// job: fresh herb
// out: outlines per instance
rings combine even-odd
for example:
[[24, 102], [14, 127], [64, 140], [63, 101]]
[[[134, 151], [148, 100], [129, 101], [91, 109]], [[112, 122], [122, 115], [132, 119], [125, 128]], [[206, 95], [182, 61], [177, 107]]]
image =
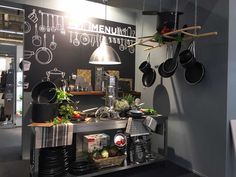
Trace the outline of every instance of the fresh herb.
[[75, 110], [74, 107], [68, 104], [64, 105], [61, 105], [59, 108], [59, 115], [63, 117], [63, 118], [70, 119], [72, 117]]
[[66, 102], [70, 103], [74, 101], [71, 100], [71, 98], [73, 95], [67, 92], [60, 88], [56, 88], [57, 102], [59, 103]]
[[124, 95], [122, 99], [127, 101], [130, 106], [133, 104], [134, 104], [135, 98], [135, 97], [130, 94], [126, 94], [128, 95]]

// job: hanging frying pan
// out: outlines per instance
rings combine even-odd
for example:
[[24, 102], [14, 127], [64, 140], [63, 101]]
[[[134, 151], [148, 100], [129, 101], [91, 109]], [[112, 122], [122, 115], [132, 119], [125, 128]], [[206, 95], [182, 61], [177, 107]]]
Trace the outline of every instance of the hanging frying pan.
[[37, 49], [35, 55], [36, 61], [40, 64], [44, 65], [48, 64], [52, 61], [53, 57], [53, 55], [50, 49], [46, 47], [46, 34], [44, 34], [44, 37], [43, 46]]
[[195, 63], [195, 64], [190, 67], [186, 68], [185, 73], [185, 79], [187, 83], [191, 85], [195, 85], [199, 83], [203, 78], [205, 74], [205, 69], [202, 63], [198, 62]]
[[153, 108], [156, 110], [158, 110], [158, 113], [165, 116], [169, 116], [170, 112], [170, 101], [168, 92], [166, 88], [163, 84], [163, 79], [161, 76], [160, 82], [161, 83], [157, 85], [154, 91], [153, 100]]
[[156, 77], [156, 73], [154, 69], [150, 68], [150, 70], [144, 73], [142, 77], [142, 82], [145, 87], [151, 87], [155, 81]]

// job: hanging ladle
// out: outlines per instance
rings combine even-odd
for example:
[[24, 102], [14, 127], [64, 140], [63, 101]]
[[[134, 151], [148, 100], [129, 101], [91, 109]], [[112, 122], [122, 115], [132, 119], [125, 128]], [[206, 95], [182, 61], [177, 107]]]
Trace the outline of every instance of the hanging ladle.
[[43, 22], [43, 18], [44, 14], [40, 9], [39, 12], [41, 15], [41, 25], [39, 27], [39, 31], [44, 32], [46, 31], [46, 27]]
[[57, 46], [57, 43], [55, 41], [55, 34], [52, 35], [52, 40], [49, 46], [49, 47], [51, 50], [55, 50]]

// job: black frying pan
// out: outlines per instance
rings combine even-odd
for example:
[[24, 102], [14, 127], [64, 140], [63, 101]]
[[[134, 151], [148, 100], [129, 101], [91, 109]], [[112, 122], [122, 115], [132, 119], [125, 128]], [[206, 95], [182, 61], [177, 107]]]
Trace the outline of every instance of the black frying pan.
[[185, 80], [186, 80], [188, 84], [193, 85], [195, 85], [199, 83], [203, 78], [205, 74], [205, 69], [202, 63], [198, 62], [194, 63], [191, 67], [186, 68], [185, 73]]
[[151, 87], [155, 81], [156, 77], [156, 73], [154, 69], [150, 68], [149, 71], [145, 72], [142, 77], [142, 82], [145, 87]]

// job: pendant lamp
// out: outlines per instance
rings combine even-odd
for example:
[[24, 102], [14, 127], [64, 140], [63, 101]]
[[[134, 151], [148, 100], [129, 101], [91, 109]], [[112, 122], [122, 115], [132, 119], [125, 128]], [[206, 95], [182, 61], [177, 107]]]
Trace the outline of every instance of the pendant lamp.
[[[109, 46], [107, 37], [103, 35], [102, 40], [100, 45], [92, 54], [89, 61], [90, 64], [103, 65], [114, 65], [121, 64], [120, 58], [117, 52], [110, 46]], [[107, 7], [107, 0], [102, 1], [105, 3], [105, 25], [106, 27], [106, 23]]]

